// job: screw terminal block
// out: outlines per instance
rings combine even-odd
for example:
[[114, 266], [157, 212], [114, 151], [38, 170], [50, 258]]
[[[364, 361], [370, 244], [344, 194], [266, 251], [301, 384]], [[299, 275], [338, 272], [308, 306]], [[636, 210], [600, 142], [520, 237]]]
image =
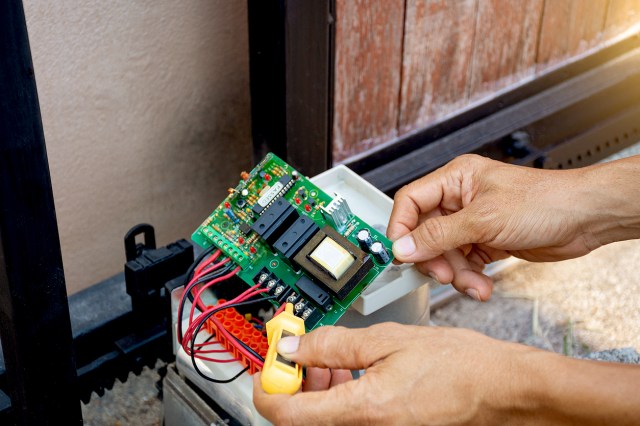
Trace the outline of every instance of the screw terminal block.
[[[249, 367], [248, 373], [252, 375], [262, 369], [241, 353], [227, 338], [224, 333], [219, 332], [221, 326], [222, 327], [262, 357], [265, 358], [268, 350], [268, 342], [266, 337], [249, 322], [245, 316], [237, 312], [235, 308], [231, 307], [218, 312], [210, 319], [206, 322], [205, 327], [208, 333], [215, 336], [219, 343], [223, 345], [234, 357], [238, 358], [245, 367]], [[226, 302], [227, 301], [221, 298], [216, 306]]]

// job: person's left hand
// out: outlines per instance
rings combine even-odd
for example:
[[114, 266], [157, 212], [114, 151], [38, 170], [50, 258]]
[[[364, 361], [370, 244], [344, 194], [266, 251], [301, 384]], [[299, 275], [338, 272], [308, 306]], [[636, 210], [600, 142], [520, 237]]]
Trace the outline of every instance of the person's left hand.
[[305, 390], [294, 395], [264, 393], [260, 383], [260, 373], [254, 375], [254, 403], [259, 412], [267, 419], [277, 425], [303, 424], [307, 426], [324, 424], [455, 424], [494, 419], [504, 404], [511, 404], [520, 375], [511, 369], [520, 365], [521, 355], [538, 351], [519, 345], [495, 340], [469, 330], [411, 326], [387, 323], [363, 329], [348, 329], [340, 327], [322, 327], [300, 337], [285, 337], [278, 343], [278, 352], [297, 363], [310, 367], [345, 369], [366, 369], [365, 375], [356, 380], [349, 380], [343, 375], [330, 377], [328, 371], [310, 369]]

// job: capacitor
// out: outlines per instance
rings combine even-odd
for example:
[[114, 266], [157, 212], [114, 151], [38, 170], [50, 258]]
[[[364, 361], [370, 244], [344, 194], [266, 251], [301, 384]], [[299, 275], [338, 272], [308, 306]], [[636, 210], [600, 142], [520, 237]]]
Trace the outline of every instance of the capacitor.
[[231, 209], [227, 208], [225, 211], [225, 213], [232, 221], [236, 223], [240, 221], [239, 220], [236, 216]]
[[362, 229], [357, 232], [356, 238], [358, 242], [361, 249], [366, 252], [369, 252], [372, 244], [373, 243], [370, 231], [367, 229]]
[[370, 245], [369, 249], [375, 260], [380, 264], [384, 264], [389, 263], [390, 257], [384, 245], [380, 241], [375, 241]]

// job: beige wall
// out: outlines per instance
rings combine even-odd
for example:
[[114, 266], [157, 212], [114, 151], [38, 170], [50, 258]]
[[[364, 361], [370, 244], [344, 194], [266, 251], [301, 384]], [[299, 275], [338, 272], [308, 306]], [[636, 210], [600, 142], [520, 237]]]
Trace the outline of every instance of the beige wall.
[[149, 0], [89, 1], [46, 1], [26, 0], [25, 7], [45, 132], [68, 288], [72, 293], [121, 271], [124, 263], [123, 235], [132, 225], [142, 222], [153, 223], [160, 246], [190, 234], [222, 198], [227, 187], [237, 182], [238, 172], [250, 164], [250, 120], [246, 2], [225, 0], [153, 1]]

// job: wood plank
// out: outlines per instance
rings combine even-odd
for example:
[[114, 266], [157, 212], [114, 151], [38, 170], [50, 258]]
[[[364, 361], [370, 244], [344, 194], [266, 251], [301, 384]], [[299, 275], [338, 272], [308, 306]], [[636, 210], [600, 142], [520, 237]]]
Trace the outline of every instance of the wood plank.
[[336, 0], [336, 14], [334, 96], [333, 162], [342, 161], [348, 157], [365, 151], [396, 136], [399, 107], [399, 98], [404, 20], [404, 0]]
[[543, 0], [481, 0], [478, 6], [474, 53], [472, 64], [472, 73], [470, 81], [470, 99], [476, 99], [484, 97], [534, 74], [537, 43], [543, 5]]
[[538, 50], [537, 62], [539, 71], [582, 53], [598, 45], [603, 39], [603, 32], [607, 10], [608, 0], [554, 0], [546, 2], [543, 15]]
[[606, 39], [611, 39], [623, 33], [635, 25], [640, 25], [640, 0], [610, 0], [605, 25], [605, 35]]
[[466, 105], [468, 98], [467, 88], [472, 54], [476, 18], [477, 0], [450, 1], [446, 0], [407, 0], [406, 11], [399, 127], [400, 134], [423, 127]]

